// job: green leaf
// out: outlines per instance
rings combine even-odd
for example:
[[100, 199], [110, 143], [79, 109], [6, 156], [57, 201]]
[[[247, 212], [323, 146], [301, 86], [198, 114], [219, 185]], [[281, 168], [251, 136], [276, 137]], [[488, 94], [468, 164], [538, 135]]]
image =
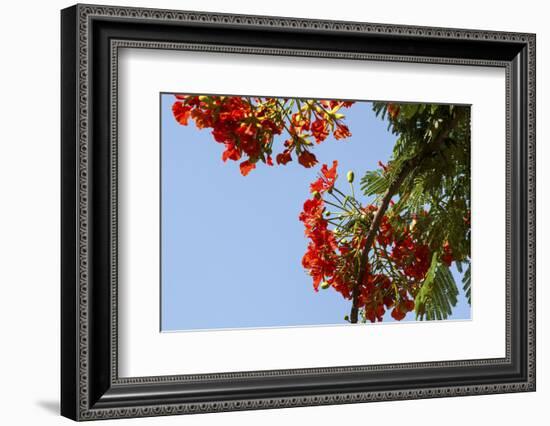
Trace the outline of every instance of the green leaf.
[[415, 307], [416, 319], [437, 320], [447, 319], [452, 313], [452, 309], [457, 304], [458, 289], [453, 277], [448, 267], [440, 262], [438, 253], [434, 253], [431, 262], [430, 266], [423, 283], [415, 299]]
[[457, 269], [459, 273], [463, 273], [462, 263], [459, 261], [455, 261], [455, 264]]
[[469, 304], [471, 305], [471, 272], [470, 270], [471, 266], [468, 262], [468, 266], [463, 276], [462, 283], [464, 292]]
[[363, 192], [366, 196], [382, 194], [386, 191], [389, 185], [389, 181], [385, 178], [380, 170], [373, 171], [369, 171], [361, 178], [360, 187]]

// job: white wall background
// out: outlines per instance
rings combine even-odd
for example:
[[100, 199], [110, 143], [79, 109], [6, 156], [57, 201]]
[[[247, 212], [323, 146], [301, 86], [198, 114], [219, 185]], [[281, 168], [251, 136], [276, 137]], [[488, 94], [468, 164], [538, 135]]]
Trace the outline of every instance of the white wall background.
[[[0, 306], [0, 420], [5, 425], [33, 424], [40, 425], [69, 424], [68, 420], [58, 416], [59, 392], [59, 158], [59, 9], [73, 4], [66, 1], [52, 0], [47, 2], [25, 1], [4, 3], [2, 7], [0, 85]], [[314, 423], [320, 425], [348, 424], [354, 422], [370, 424], [381, 423], [466, 425], [488, 420], [497, 425], [525, 424], [540, 419], [536, 424], [544, 424], [550, 399], [550, 376], [548, 344], [550, 340], [550, 319], [545, 302], [550, 295], [547, 285], [550, 275], [545, 267], [550, 251], [546, 241], [550, 236], [548, 221], [550, 203], [545, 193], [550, 184], [550, 168], [545, 165], [550, 158], [547, 142], [550, 135], [545, 119], [550, 113], [548, 82], [550, 74], [550, 32], [543, 0], [493, 1], [463, 0], [454, 2], [394, 0], [390, 2], [375, 2], [311, 0], [244, 1], [205, 0], [113, 1], [103, 0], [104, 4], [288, 16], [420, 25], [537, 32], [538, 162], [538, 334], [538, 391], [533, 393], [291, 409], [148, 419], [120, 420], [118, 424], [172, 424], [205, 425], [222, 424], [257, 425]]]

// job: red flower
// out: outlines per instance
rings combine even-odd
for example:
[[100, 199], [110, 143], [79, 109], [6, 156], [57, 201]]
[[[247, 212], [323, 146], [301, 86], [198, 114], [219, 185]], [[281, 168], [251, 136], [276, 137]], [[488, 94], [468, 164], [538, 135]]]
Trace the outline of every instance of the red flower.
[[304, 202], [303, 209], [299, 216], [299, 220], [303, 222], [305, 226], [306, 230], [306, 235], [309, 235], [309, 232], [320, 222], [322, 222], [322, 214], [324, 207], [324, 201], [320, 198], [315, 198], [311, 199], [308, 199]]
[[299, 156], [298, 158], [298, 162], [303, 166], [307, 168], [309, 168], [313, 166], [318, 162], [314, 154], [313, 154], [308, 151], [302, 151]]
[[234, 144], [230, 143], [226, 143], [225, 145], [226, 149], [225, 150], [222, 154], [222, 160], [225, 162], [229, 159], [236, 161], [238, 161], [241, 157], [241, 153], [240, 151]]
[[293, 113], [291, 120], [292, 125], [292, 129], [297, 133], [300, 133], [305, 130], [305, 131], [309, 130], [310, 126], [310, 124], [309, 120], [305, 117], [301, 115], [302, 114], [298, 112], [294, 114]]
[[240, 171], [243, 176], [246, 176], [252, 170], [256, 168], [256, 165], [247, 160], [240, 164]]
[[264, 129], [269, 131], [274, 134], [281, 134], [283, 126], [275, 124], [272, 120], [268, 119], [262, 119], [261, 124]]
[[415, 306], [415, 302], [414, 301], [409, 299], [405, 299], [404, 302], [405, 309], [409, 312], [414, 310]]
[[172, 111], [175, 118], [178, 122], [179, 124], [187, 126], [186, 125], [188, 124], [188, 120], [191, 114], [191, 111], [192, 107], [184, 104], [185, 103], [179, 102], [175, 102], [172, 107]]
[[261, 147], [258, 140], [256, 139], [241, 139], [240, 142], [242, 150], [250, 157], [256, 157], [260, 155], [261, 151]]
[[232, 143], [236, 141], [235, 136], [231, 130], [231, 128], [226, 124], [222, 124], [218, 123], [212, 131], [212, 135], [217, 142], [224, 143]]
[[392, 243], [393, 239], [393, 229], [387, 217], [388, 216], [383, 216], [379, 229], [379, 233], [377, 236], [377, 240], [380, 245], [386, 246]]
[[281, 164], [284, 165], [291, 161], [292, 160], [290, 152], [287, 148], [286, 150], [276, 156], [276, 160], [277, 164]]
[[399, 305], [392, 310], [391, 315], [395, 320], [400, 321], [405, 318], [406, 314], [400, 309]]
[[352, 135], [351, 134], [351, 133], [346, 125], [341, 124], [337, 124], [337, 128], [334, 132], [334, 138], [338, 140], [346, 138]]
[[256, 127], [251, 123], [247, 124], [243, 123], [241, 123], [239, 127], [235, 130], [235, 132], [243, 141], [247, 141], [253, 139], [256, 135]]
[[393, 298], [390, 296], [386, 296], [383, 298], [383, 302], [387, 309], [393, 306], [394, 302]]
[[214, 123], [213, 118], [210, 112], [208, 111], [202, 111], [198, 109], [193, 109], [191, 113], [191, 117], [195, 120], [196, 127], [200, 129], [211, 127], [213, 127]]
[[311, 127], [311, 131], [316, 140], [317, 144], [325, 140], [329, 133], [327, 124], [325, 120], [319, 119], [317, 119], [312, 123]]
[[398, 303], [392, 311], [391, 316], [398, 321], [402, 320], [406, 315], [409, 312], [414, 310], [415, 306], [415, 305], [414, 301], [406, 298], [404, 298]]
[[385, 304], [382, 303], [378, 304], [375, 310], [375, 313], [379, 321], [382, 321], [383, 317], [384, 313], [385, 315], [385, 310], [384, 305]]
[[311, 193], [315, 192], [322, 193], [333, 188], [335, 181], [337, 178], [337, 167], [338, 163], [335, 159], [331, 168], [329, 169], [327, 165], [323, 163], [321, 170], [321, 176], [315, 181], [310, 185], [310, 191]]
[[246, 116], [246, 112], [242, 109], [235, 109], [231, 111], [230, 115], [231, 119], [235, 121], [239, 121], [243, 120]]

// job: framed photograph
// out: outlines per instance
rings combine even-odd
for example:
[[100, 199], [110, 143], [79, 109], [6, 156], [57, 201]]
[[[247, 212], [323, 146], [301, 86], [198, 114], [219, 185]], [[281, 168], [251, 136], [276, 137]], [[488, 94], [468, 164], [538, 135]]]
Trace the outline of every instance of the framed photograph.
[[164, 10], [78, 5], [61, 11], [62, 46], [62, 342], [61, 413], [74, 420], [134, 417], [528, 391], [535, 391], [535, 35], [528, 34]]

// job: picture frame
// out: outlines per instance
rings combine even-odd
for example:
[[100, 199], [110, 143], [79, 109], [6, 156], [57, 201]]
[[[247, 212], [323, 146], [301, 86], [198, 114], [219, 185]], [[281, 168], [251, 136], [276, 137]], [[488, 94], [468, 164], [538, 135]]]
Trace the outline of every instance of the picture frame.
[[[62, 94], [61, 147], [62, 240], [61, 259], [61, 414], [73, 420], [86, 420], [259, 409], [531, 391], [535, 391], [535, 57], [535, 34], [347, 22], [89, 5], [76, 5], [61, 11]], [[124, 254], [118, 251], [118, 159], [117, 143], [118, 127], [117, 90], [123, 76], [117, 73], [117, 56], [120, 48], [164, 50], [193, 49], [197, 51], [274, 56], [294, 55], [305, 58], [327, 58], [348, 60], [492, 67], [506, 71], [506, 228], [502, 231], [506, 239], [505, 278], [506, 298], [505, 357], [370, 365], [327, 365], [320, 368], [306, 368], [129, 377], [119, 377], [118, 258]]]

